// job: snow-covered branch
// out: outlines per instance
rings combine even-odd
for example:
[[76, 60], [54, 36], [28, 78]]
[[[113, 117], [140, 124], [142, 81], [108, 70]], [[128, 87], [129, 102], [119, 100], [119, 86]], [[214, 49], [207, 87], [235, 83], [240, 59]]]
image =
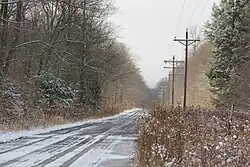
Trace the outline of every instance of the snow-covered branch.
[[17, 1], [4, 2], [0, 2], [0, 5], [13, 4], [15, 4], [22, 1], [23, 0], [15, 0]]

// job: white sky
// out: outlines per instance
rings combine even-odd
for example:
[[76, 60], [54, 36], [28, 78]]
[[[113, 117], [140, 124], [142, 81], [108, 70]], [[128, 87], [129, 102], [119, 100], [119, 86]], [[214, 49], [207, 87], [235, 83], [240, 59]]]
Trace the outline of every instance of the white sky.
[[[212, 6], [214, 2], [219, 2], [219, 0], [116, 0], [119, 11], [112, 19], [116, 25], [121, 26], [120, 35], [120, 41], [124, 42], [138, 58], [138, 62], [137, 63], [143, 75], [146, 82], [150, 87], [154, 87], [159, 80], [167, 75], [168, 73], [167, 69], [163, 69], [164, 64], [163, 59], [170, 59], [174, 54], [179, 59], [184, 59], [184, 48], [181, 44], [172, 41], [175, 35], [178, 38], [185, 38], [185, 28], [192, 26], [197, 26], [199, 31], [206, 21], [210, 18]], [[181, 16], [182, 7], [185, 1], [182, 17]], [[179, 19], [181, 24], [178, 25]]]

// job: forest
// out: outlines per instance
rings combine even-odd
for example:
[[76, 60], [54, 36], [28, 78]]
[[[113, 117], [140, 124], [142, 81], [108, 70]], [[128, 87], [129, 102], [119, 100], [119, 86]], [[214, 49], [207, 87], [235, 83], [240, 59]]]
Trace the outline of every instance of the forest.
[[86, 116], [95, 115], [103, 115], [114, 113], [126, 108], [140, 107], [141, 101], [145, 99], [149, 90], [136, 64], [135, 57], [127, 46], [117, 40], [116, 28], [109, 19], [117, 10], [112, 0], [18, 0], [14, 1], [4, 0], [0, 0], [0, 7], [0, 103], [1, 110], [0, 117], [0, 126], [12, 128], [15, 125], [21, 125], [22, 129], [42, 123], [47, 119], [51, 121], [74, 120], [79, 120]]

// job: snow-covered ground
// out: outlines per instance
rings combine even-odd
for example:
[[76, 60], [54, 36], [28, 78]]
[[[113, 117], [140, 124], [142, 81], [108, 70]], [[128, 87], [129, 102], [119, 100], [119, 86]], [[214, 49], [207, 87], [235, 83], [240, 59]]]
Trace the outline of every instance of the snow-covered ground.
[[104, 117], [106, 118], [95, 119], [83, 120], [85, 121], [78, 122], [71, 124], [57, 125], [45, 128], [38, 128], [31, 130], [27, 131], [13, 132], [1, 132], [0, 130], [0, 143], [5, 142], [12, 140], [19, 139], [17, 138], [24, 137], [28, 137], [36, 134], [49, 132], [51, 131], [63, 129], [68, 128], [85, 124], [95, 122], [103, 122], [110, 119], [115, 118], [117, 118], [123, 115], [125, 115], [134, 112], [142, 110], [140, 109], [130, 109], [132, 110], [127, 110], [121, 113], [114, 116]]
[[130, 166], [133, 158], [135, 134], [135, 126], [138, 118], [141, 112], [141, 109], [135, 109], [126, 111], [118, 115], [100, 119], [94, 119], [72, 124], [56, 126], [44, 129], [36, 129], [31, 131], [27, 131], [15, 133], [0, 133], [0, 166], [15, 167], [40, 166], [55, 167], [60, 166], [64, 167], [68, 166], [79, 167], [124, 167]]

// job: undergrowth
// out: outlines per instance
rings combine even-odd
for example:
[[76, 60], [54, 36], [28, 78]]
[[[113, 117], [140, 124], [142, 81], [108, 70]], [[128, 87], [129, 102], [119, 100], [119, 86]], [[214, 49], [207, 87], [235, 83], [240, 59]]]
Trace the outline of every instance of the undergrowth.
[[152, 108], [141, 120], [139, 128], [139, 136], [137, 142], [137, 150], [136, 166], [141, 167], [157, 167], [170, 166], [183, 167], [187, 166], [208, 167], [221, 167], [225, 166], [230, 167], [241, 167], [250, 166], [250, 123], [249, 121], [250, 115], [246, 113], [241, 113], [226, 111], [210, 111], [197, 108], [188, 108], [185, 112], [179, 107], [166, 107], [159, 104], [155, 104]]
[[49, 108], [42, 108], [33, 110], [31, 111], [28, 107], [25, 111], [26, 113], [21, 114], [18, 112], [14, 112], [14, 108], [13, 110], [6, 111], [6, 107], [4, 112], [0, 112], [0, 131], [16, 131], [27, 130], [38, 127], [46, 127], [52, 125], [56, 125], [76, 122], [79, 121], [90, 118], [101, 118], [118, 114], [123, 111], [127, 109], [131, 109], [132, 108], [128, 106], [124, 106], [120, 105], [120, 106], [109, 107], [103, 108], [98, 112], [94, 112], [89, 108], [85, 106], [79, 107], [63, 108], [59, 107], [55, 108], [47, 107]]
[[73, 90], [67, 86], [65, 82], [51, 75], [39, 76], [42, 78], [36, 78], [36, 85], [31, 83], [27, 83], [27, 85], [23, 85], [0, 73], [0, 131], [14, 131], [27, 130], [33, 128], [40, 127], [44, 127], [57, 124], [61, 124], [80, 121], [89, 118], [99, 118], [114, 115], [119, 113], [126, 109], [131, 109], [131, 106], [126, 104], [122, 104], [114, 106], [105, 106], [98, 110], [94, 110], [93, 107], [79, 103], [73, 102]]

